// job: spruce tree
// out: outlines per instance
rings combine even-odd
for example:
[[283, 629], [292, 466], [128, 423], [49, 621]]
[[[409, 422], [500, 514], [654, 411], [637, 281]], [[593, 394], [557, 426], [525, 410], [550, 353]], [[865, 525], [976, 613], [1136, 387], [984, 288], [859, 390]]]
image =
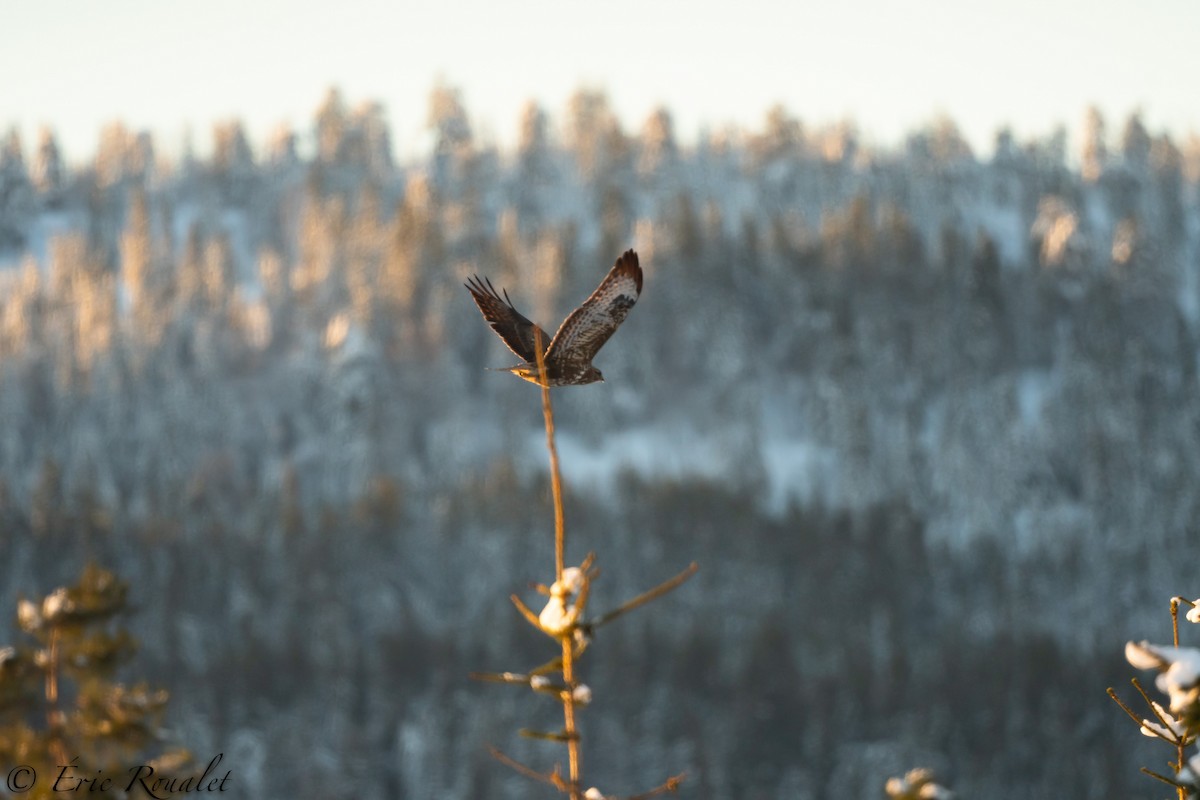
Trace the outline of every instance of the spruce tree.
[[[30, 798], [54, 798], [65, 792], [87, 792], [89, 797], [135, 797], [181, 791], [189, 778], [183, 772], [189, 758], [185, 751], [165, 748], [162, 721], [169, 695], [142, 682], [131, 685], [117, 680], [118, 671], [137, 653], [138, 641], [116, 621], [127, 611], [128, 584], [109, 571], [90, 563], [74, 586], [58, 588], [40, 600], [20, 599], [16, 623], [32, 643], [0, 648], [0, 762], [9, 767], [8, 788]], [[227, 774], [214, 767], [205, 777], [206, 782]], [[201, 779], [191, 775], [190, 789]]]

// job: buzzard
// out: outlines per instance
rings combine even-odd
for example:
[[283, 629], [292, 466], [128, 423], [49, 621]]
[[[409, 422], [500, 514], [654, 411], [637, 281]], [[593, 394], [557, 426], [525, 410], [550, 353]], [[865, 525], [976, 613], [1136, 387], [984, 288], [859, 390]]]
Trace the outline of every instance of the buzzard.
[[504, 342], [525, 363], [502, 369], [541, 386], [536, 353], [538, 341], [544, 348], [545, 384], [551, 387], [587, 384], [604, 380], [601, 372], [592, 365], [593, 357], [623, 321], [640, 296], [643, 275], [636, 252], [631, 249], [624, 253], [590, 297], [566, 318], [552, 339], [539, 327], [516, 310], [505, 291], [502, 298], [489, 281], [476, 276], [465, 284], [485, 319]]

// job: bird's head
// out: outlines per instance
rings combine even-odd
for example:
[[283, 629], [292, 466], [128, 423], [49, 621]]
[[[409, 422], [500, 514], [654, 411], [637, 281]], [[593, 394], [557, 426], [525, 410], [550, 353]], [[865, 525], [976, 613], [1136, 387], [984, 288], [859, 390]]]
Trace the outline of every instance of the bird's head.
[[604, 378], [600, 370], [599, 370], [593, 366], [589, 368], [588, 372], [585, 375], [585, 382], [589, 383], [594, 382], [604, 382]]

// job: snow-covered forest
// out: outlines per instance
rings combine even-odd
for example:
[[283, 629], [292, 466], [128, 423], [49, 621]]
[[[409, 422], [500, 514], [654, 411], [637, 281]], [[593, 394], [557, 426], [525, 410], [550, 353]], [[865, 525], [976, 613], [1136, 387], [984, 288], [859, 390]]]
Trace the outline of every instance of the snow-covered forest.
[[511, 152], [484, 141], [455, 90], [439, 85], [430, 95], [428, 157], [399, 163], [380, 106], [328, 93], [310, 128], [251, 143], [236, 121], [214, 127], [210, 155], [161, 156], [150, 136], [113, 124], [89, 161], [68, 162], [49, 130], [35, 143], [5, 138], [0, 163], [0, 609], [53, 588], [92, 557], [130, 579], [141, 672], [171, 690], [170, 728], [195, 753], [223, 752], [246, 796], [395, 798], [528, 797], [529, 785], [486, 756], [489, 741], [532, 763], [546, 754], [512, 732], [554, 708], [466, 680], [468, 671], [537, 663], [540, 643], [506, 600], [529, 581], [553, 579], [546, 460], [537, 389], [491, 368], [513, 363], [461, 287], [476, 272], [507, 289], [519, 309], [551, 331], [627, 247], [637, 247], [647, 278], [638, 307], [596, 359], [608, 382], [554, 392], [575, 558], [595, 549], [604, 571], [594, 603], [611, 605], [698, 561], [700, 575], [646, 612], [604, 630], [584, 667], [598, 702], [584, 716], [589, 773], [620, 791], [687, 769], [686, 797], [877, 798], [886, 777], [927, 764], [965, 797], [1111, 798], [1145, 791], [1143, 739], [1103, 694], [1125, 678], [1123, 642], [1161, 633], [1165, 597], [1196, 594], [1194, 549], [1200, 510], [1200, 138], [1175, 141], [1141, 123], [1085, 114], [1073, 149], [1064, 128], [1029, 142], [999, 131], [992, 153], [974, 153], [949, 118], [936, 119], [895, 148], [870, 146], [850, 123], [812, 127], [783, 108], [767, 109], [757, 130], [712, 130], [683, 147], [664, 108], [635, 131], [622, 129], [602, 91], [579, 90], [562, 110], [527, 107]]

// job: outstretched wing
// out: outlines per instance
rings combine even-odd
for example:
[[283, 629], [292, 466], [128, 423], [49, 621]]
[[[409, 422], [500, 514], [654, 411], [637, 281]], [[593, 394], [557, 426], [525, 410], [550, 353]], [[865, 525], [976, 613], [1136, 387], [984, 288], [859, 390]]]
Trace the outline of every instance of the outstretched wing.
[[643, 275], [636, 252], [631, 249], [624, 253], [590, 297], [566, 318], [555, 335], [546, 354], [547, 361], [558, 360], [588, 364], [625, 318], [640, 296], [643, 280]]
[[496, 291], [489, 280], [475, 276], [465, 284], [485, 319], [504, 342], [508, 348], [527, 363], [534, 363], [536, 359], [535, 337], [539, 334], [542, 346], [546, 348], [549, 338], [543, 330], [516, 310], [509, 299], [506, 290], [503, 297]]

